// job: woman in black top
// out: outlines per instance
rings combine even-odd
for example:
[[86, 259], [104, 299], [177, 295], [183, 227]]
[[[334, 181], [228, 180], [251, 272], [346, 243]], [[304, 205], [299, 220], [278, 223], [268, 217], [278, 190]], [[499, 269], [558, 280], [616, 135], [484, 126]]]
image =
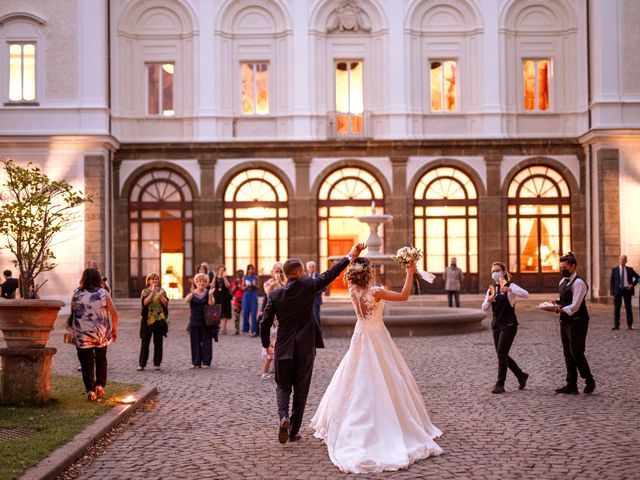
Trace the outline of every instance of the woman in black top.
[[500, 262], [494, 262], [491, 267], [491, 273], [494, 283], [488, 290], [481, 308], [486, 312], [491, 305], [493, 314], [492, 327], [494, 343], [498, 358], [498, 376], [496, 384], [491, 393], [500, 394], [505, 392], [504, 386], [508, 367], [517, 378], [519, 383], [519, 389], [524, 389], [529, 375], [521, 370], [513, 359], [508, 355], [517, 331], [518, 322], [515, 312], [515, 304], [518, 297], [527, 298], [528, 292], [512, 282], [504, 264]]
[[230, 284], [225, 275], [226, 269], [224, 265], [218, 265], [216, 268], [216, 275], [213, 281], [214, 297], [215, 303], [221, 305], [221, 313], [220, 317], [221, 321], [221, 334], [226, 334], [227, 324], [228, 321], [231, 317], [231, 299], [232, 297], [230, 289]]
[[190, 306], [189, 326], [192, 362], [191, 368], [210, 368], [212, 359], [212, 340], [213, 336], [212, 331], [213, 327], [206, 326], [204, 319], [204, 306], [207, 304], [214, 305], [213, 291], [207, 287], [209, 281], [208, 276], [204, 273], [197, 273], [194, 277], [194, 284], [197, 286], [189, 293], [185, 299]]

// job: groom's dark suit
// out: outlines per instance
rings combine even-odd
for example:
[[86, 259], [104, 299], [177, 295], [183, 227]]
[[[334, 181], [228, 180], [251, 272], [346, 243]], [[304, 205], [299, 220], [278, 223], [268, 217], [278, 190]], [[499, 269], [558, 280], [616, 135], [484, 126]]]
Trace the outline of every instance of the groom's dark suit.
[[279, 418], [289, 417], [289, 401], [293, 389], [293, 401], [291, 419], [290, 437], [294, 437], [299, 431], [301, 424], [311, 380], [316, 348], [325, 348], [314, 314], [314, 302], [316, 293], [329, 285], [349, 264], [349, 257], [345, 256], [328, 270], [314, 278], [307, 276], [295, 279], [289, 279], [285, 287], [273, 291], [269, 294], [260, 329], [263, 348], [269, 347], [270, 329], [276, 316], [279, 323], [275, 347], [275, 378], [277, 386], [277, 399]]

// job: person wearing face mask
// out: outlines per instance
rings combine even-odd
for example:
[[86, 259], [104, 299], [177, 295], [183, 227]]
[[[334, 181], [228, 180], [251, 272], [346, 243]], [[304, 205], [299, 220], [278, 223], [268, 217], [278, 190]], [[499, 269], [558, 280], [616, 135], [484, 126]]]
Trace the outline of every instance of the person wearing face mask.
[[595, 389], [595, 382], [584, 353], [589, 321], [589, 317], [585, 299], [588, 289], [586, 282], [576, 274], [577, 260], [570, 251], [568, 254], [560, 258], [560, 270], [563, 278], [559, 285], [559, 298], [556, 302], [558, 305], [555, 311], [560, 314], [560, 323], [561, 337], [567, 373], [566, 378], [566, 385], [555, 390], [556, 393], [569, 394], [578, 394], [577, 382], [578, 378], [578, 372], [585, 381], [584, 394], [591, 394]]
[[504, 264], [500, 262], [494, 262], [491, 267], [491, 273], [494, 283], [486, 293], [482, 308], [486, 312], [491, 305], [493, 314], [492, 327], [494, 343], [498, 359], [498, 375], [496, 384], [492, 391], [495, 395], [505, 393], [505, 384], [507, 373], [507, 369], [511, 370], [518, 380], [520, 390], [525, 388], [529, 375], [521, 370], [515, 361], [508, 355], [517, 332], [518, 323], [515, 311], [515, 304], [518, 297], [527, 298], [528, 292], [512, 282]]

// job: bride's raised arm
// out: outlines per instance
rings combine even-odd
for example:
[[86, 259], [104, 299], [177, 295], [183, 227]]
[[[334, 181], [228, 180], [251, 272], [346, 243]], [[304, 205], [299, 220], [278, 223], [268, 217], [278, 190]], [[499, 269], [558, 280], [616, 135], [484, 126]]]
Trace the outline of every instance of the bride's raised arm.
[[401, 292], [396, 292], [384, 289], [378, 290], [373, 294], [374, 298], [379, 299], [390, 301], [406, 301], [409, 297], [412, 288], [414, 275], [418, 269], [414, 263], [407, 265], [406, 270], [406, 276], [404, 285]]

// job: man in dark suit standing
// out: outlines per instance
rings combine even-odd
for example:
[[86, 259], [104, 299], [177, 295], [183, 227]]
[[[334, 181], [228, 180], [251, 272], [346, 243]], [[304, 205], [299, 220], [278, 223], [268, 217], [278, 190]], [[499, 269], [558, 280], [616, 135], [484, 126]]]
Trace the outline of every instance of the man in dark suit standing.
[[619, 259], [619, 265], [612, 269], [610, 281], [610, 293], [614, 300], [614, 325], [612, 330], [619, 330], [620, 326], [620, 319], [621, 307], [623, 300], [625, 306], [627, 321], [627, 328], [633, 331], [632, 297], [635, 292], [635, 287], [640, 277], [633, 268], [626, 266], [627, 262], [627, 255], [621, 255]]
[[[314, 313], [316, 321], [321, 332], [322, 330], [322, 325], [320, 315], [321, 306], [323, 302], [322, 294], [326, 291], [326, 287], [316, 293], [314, 301]], [[306, 263], [307, 275], [312, 278], [319, 278], [315, 261], [309, 261]]]
[[[276, 316], [279, 323], [275, 346], [275, 375], [278, 412], [280, 420], [278, 438], [280, 443], [299, 440], [298, 433], [301, 425], [311, 381], [313, 367], [317, 348], [324, 348], [322, 337], [314, 316], [314, 302], [317, 292], [328, 286], [367, 245], [360, 242], [351, 248], [350, 252], [327, 271], [314, 278], [305, 275], [302, 261], [295, 259], [290, 259], [285, 262], [283, 267], [287, 280], [286, 287], [270, 292], [260, 327], [262, 346], [270, 352], [270, 329]], [[289, 417], [290, 396], [293, 392], [293, 403]]]

